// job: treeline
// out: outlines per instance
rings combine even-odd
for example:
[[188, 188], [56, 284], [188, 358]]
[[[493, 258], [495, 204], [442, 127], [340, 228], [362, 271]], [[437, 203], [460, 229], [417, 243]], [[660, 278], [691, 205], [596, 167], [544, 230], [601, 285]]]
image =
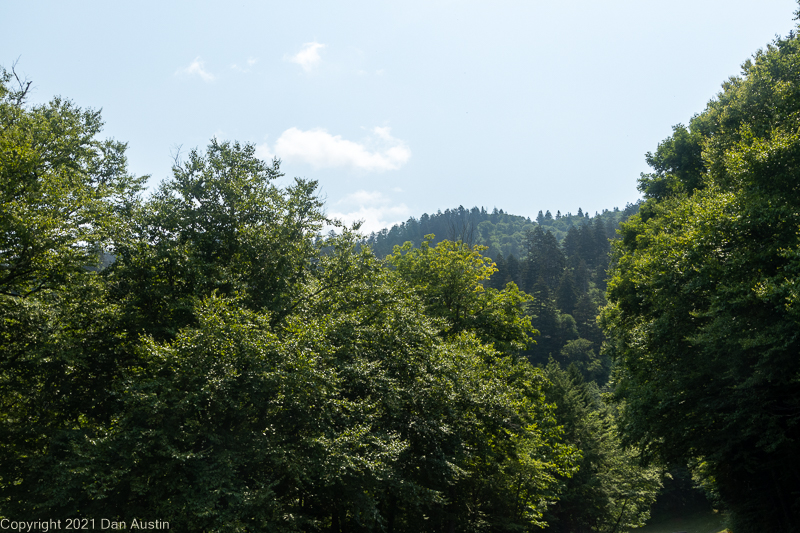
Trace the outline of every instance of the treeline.
[[544, 368], [551, 357], [564, 367], [574, 364], [586, 380], [595, 382], [602, 387], [608, 379], [611, 367], [610, 357], [600, 355], [604, 336], [596, 320], [600, 310], [607, 303], [605, 298], [607, 270], [610, 258], [610, 241], [616, 238], [620, 224], [639, 211], [639, 202], [621, 209], [605, 210], [591, 218], [580, 207], [576, 215], [539, 211], [535, 222], [520, 216], [511, 215], [495, 208], [492, 212], [479, 207], [450, 209], [432, 215], [424, 214], [418, 219], [412, 217], [406, 222], [373, 234], [361, 241], [380, 257], [391, 254], [393, 248], [409, 241], [413, 247], [424, 241], [434, 245], [447, 239], [485, 246], [483, 253], [494, 259], [497, 270], [485, 285], [500, 290], [510, 282], [534, 298], [525, 307], [538, 333], [523, 354], [534, 364]]
[[[507, 257], [512, 255], [518, 258], [523, 257], [527, 252], [527, 231], [532, 229], [538, 224], [554, 234], [559, 243], [565, 238], [569, 229], [587, 223], [591, 218], [579, 208], [576, 215], [567, 212], [563, 217], [559, 210], [554, 217], [549, 210], [542, 214], [540, 210], [535, 222], [525, 217], [510, 214], [496, 208], [489, 212], [484, 207], [467, 209], [461, 206], [454, 209], [448, 209], [429, 215], [424, 213], [419, 219], [412, 217], [404, 222], [371, 234], [362, 241], [368, 245], [378, 257], [384, 257], [392, 253], [394, 246], [403, 244], [408, 241], [418, 245], [429, 234], [434, 234], [433, 245], [443, 240], [461, 241], [470, 244], [480, 244], [487, 247], [485, 254], [494, 259], [501, 255]], [[620, 221], [626, 218], [636, 207], [630, 203], [622, 212], [618, 208], [595, 215], [594, 219], [600, 218], [609, 230], [609, 238], [614, 236], [614, 232]]]
[[[483, 253], [494, 259], [497, 270], [485, 285], [501, 291], [510, 281], [534, 299], [525, 307], [539, 333], [524, 353], [535, 365], [546, 366], [551, 356], [565, 367], [575, 363], [586, 380], [604, 385], [610, 372], [610, 359], [601, 357], [600, 350], [604, 336], [596, 320], [600, 308], [605, 305], [606, 278], [610, 255], [610, 240], [614, 239], [621, 223], [639, 210], [639, 203], [627, 205], [625, 209], [605, 210], [591, 218], [579, 208], [577, 215], [539, 212], [536, 222], [495, 209], [491, 214], [482, 208], [444, 210], [434, 215], [424, 215], [370, 236], [362, 241], [379, 257], [390, 254], [393, 247], [408, 242], [413, 247], [424, 241], [430, 245], [444, 241], [442, 237], [433, 233], [417, 235], [425, 231], [440, 230], [451, 239], [486, 247]], [[505, 255], [501, 249], [517, 250]]]
[[[600, 308], [605, 305], [606, 273], [609, 261], [610, 243], [609, 236], [614, 236], [617, 227], [606, 224], [603, 217], [598, 216], [582, 224], [570, 226], [561, 244], [557, 241], [555, 232], [548, 231], [546, 225], [537, 225], [526, 234], [525, 254], [520, 260], [511, 255], [506, 258], [499, 254], [496, 260], [498, 271], [488, 285], [500, 289], [511, 281], [534, 298], [527, 311], [532, 315], [534, 327], [539, 331], [534, 344], [525, 352], [532, 363], [543, 366], [551, 357], [565, 366], [575, 364], [587, 380], [597, 382], [601, 387], [607, 380], [610, 369], [610, 359], [599, 357], [604, 335], [596, 321]], [[638, 205], [630, 205], [622, 214], [627, 216], [636, 212]]]
[[143, 197], [143, 179], [127, 174], [124, 143], [99, 140], [101, 117], [59, 98], [43, 106], [26, 106], [26, 85], [13, 88], [5, 70], [0, 85], [0, 477], [0, 517], [16, 520], [158, 518], [180, 531], [480, 532], [597, 529], [612, 530], [642, 524], [659, 485], [659, 469], [639, 467], [616, 437], [616, 418], [597, 388], [573, 369], [533, 367], [523, 355], [534, 329], [525, 310], [530, 297], [512, 284], [499, 289], [486, 286], [496, 269], [480, 248], [452, 241], [401, 247], [380, 259], [349, 230], [325, 238], [320, 231], [327, 221], [313, 181], [299, 180], [284, 189], [275, 185], [281, 169], [255, 158], [255, 146], [213, 141], [204, 152], [192, 150], [154, 194]]
[[461, 206], [457, 208], [440, 211], [432, 215], [424, 214], [418, 218], [411, 217], [405, 222], [395, 225], [391, 228], [374, 232], [364, 239], [363, 243], [369, 246], [378, 257], [384, 257], [392, 253], [394, 246], [399, 246], [410, 241], [417, 246], [425, 239], [426, 235], [435, 235], [432, 244], [436, 244], [444, 240], [461, 241], [468, 244], [481, 244], [488, 247], [485, 253], [493, 259], [498, 253], [519, 255], [523, 249], [526, 231], [536, 225], [528, 218], [510, 214], [496, 208], [489, 212], [484, 208], [473, 207], [469, 210]]

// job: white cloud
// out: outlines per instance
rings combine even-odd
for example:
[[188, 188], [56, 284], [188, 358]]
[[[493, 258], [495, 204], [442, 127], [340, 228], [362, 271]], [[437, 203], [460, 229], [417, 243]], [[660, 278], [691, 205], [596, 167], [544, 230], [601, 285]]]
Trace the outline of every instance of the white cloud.
[[336, 205], [352, 205], [375, 204], [384, 204], [389, 201], [378, 191], [371, 191], [360, 190], [346, 196], [346, 197], [338, 201]]
[[209, 82], [213, 81], [216, 77], [205, 69], [204, 63], [199, 56], [187, 67], [182, 69], [178, 69], [175, 74], [197, 75], [201, 77], [204, 81]]
[[264, 143], [256, 146], [255, 155], [259, 158], [263, 160], [270, 161], [276, 156], [271, 150], [268, 144]]
[[290, 61], [298, 64], [307, 72], [309, 72], [321, 62], [320, 50], [327, 46], [324, 44], [313, 42], [304, 44], [300, 51], [296, 54], [287, 58]]
[[250, 67], [254, 66], [258, 62], [258, 58], [251, 57], [246, 60], [246, 67], [243, 67], [235, 63], [231, 64], [231, 69], [241, 72], [245, 73], [250, 72]]
[[283, 132], [276, 142], [272, 150], [266, 145], [259, 145], [258, 150], [259, 155], [268, 160], [273, 153], [287, 161], [305, 162], [317, 168], [350, 167], [368, 171], [382, 171], [399, 169], [411, 158], [411, 152], [404, 141], [392, 137], [388, 127], [377, 127], [372, 130], [373, 135], [363, 144], [344, 139], [338, 135], [332, 135], [321, 129], [313, 129], [305, 131], [293, 127]]
[[392, 205], [391, 200], [378, 191], [370, 191], [361, 190], [350, 194], [335, 204], [339, 210], [335, 212], [328, 212], [329, 217], [338, 219], [348, 225], [358, 221], [363, 222], [360, 231], [366, 234], [392, 226], [408, 219], [409, 215], [409, 208], [403, 203], [396, 205]]

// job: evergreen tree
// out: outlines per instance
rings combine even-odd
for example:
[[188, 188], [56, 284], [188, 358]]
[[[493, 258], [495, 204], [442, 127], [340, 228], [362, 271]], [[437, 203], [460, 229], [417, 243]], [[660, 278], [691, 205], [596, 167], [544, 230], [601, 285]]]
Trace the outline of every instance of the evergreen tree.
[[570, 478], [562, 479], [562, 497], [546, 514], [548, 525], [544, 531], [558, 533], [574, 533], [596, 531], [623, 531], [643, 525], [660, 487], [660, 470], [656, 468], [642, 468], [638, 463], [635, 450], [623, 448], [618, 436], [614, 411], [607, 406], [594, 383], [585, 381], [578, 369], [572, 364], [565, 371], [552, 359], [545, 369], [550, 382], [546, 397], [556, 405], [556, 418], [564, 427], [566, 440], [577, 445], [582, 452], [578, 472]]
[[495, 261], [495, 265], [497, 270], [491, 277], [489, 281], [489, 286], [500, 291], [505, 285], [505, 281], [508, 277], [508, 271], [505, 260], [502, 253], [498, 253]]
[[596, 319], [599, 313], [599, 309], [597, 305], [588, 294], [584, 294], [579, 297], [573, 313], [580, 336], [593, 342], [596, 346], [600, 346], [604, 338]]
[[550, 289], [557, 288], [563, 270], [566, 265], [566, 259], [552, 232], [545, 231], [541, 226], [537, 226], [527, 233], [527, 255], [526, 259], [528, 271], [537, 278], [541, 277]]
[[576, 288], [574, 278], [570, 269], [565, 269], [562, 275], [557, 289], [555, 295], [557, 308], [563, 313], [572, 314], [578, 301], [578, 292]]
[[504, 278], [504, 285], [510, 282], [512, 282], [519, 286], [521, 285], [522, 268], [519, 261], [512, 254], [507, 258], [506, 263], [506, 274]]
[[579, 296], [589, 292], [590, 273], [586, 264], [583, 260], [573, 256], [570, 263], [574, 278], [575, 286]]
[[597, 217], [594, 221], [593, 225], [595, 245], [595, 250], [597, 257], [597, 265], [598, 269], [605, 271], [607, 267], [610, 250], [610, 246], [607, 228], [606, 225], [601, 217]]
[[562, 246], [564, 253], [568, 258], [579, 257], [580, 244], [579, 231], [576, 226], [571, 226], [562, 242]]
[[598, 263], [598, 258], [597, 241], [595, 237], [594, 225], [590, 219], [589, 223], [580, 226], [578, 233], [578, 254], [582, 260], [584, 260], [590, 269], [596, 270]]

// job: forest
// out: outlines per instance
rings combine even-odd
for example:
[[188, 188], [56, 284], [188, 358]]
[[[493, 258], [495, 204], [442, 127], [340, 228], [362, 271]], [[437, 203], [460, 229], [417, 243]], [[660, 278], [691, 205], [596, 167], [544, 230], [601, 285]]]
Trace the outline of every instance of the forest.
[[758, 51], [705, 107], [645, 156], [652, 171], [639, 177], [640, 202], [595, 213], [539, 211], [535, 220], [483, 207], [446, 209], [367, 236], [327, 216], [314, 179], [279, 186], [280, 160], [259, 160], [254, 144], [215, 140], [176, 159], [170, 178], [148, 193], [146, 180], [128, 173], [124, 142], [102, 139], [102, 114], [58, 97], [43, 105], [28, 104], [29, 83], [2, 69], [0, 84], [0, 519], [13, 523], [74, 519], [153, 522], [180, 531], [361, 532], [624, 532], [644, 525], [656, 503], [677, 493], [692, 495], [723, 511], [732, 533], [797, 532], [800, 522], [800, 87], [800, 39], [793, 32]]

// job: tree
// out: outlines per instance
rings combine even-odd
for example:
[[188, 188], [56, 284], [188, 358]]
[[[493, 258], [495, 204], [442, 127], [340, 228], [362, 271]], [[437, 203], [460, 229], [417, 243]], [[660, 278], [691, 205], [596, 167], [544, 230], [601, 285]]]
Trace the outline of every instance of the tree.
[[557, 287], [566, 264], [566, 259], [554, 235], [550, 232], [544, 230], [540, 225], [527, 232], [527, 270], [532, 279], [537, 279], [541, 276], [545, 284], [552, 290]]
[[[146, 202], [135, 197], [137, 180], [126, 177], [123, 164], [96, 182], [119, 180], [113, 196], [91, 188], [93, 176], [79, 165], [85, 146], [79, 142], [59, 156], [78, 165], [80, 172], [66, 164], [67, 183], [47, 201], [69, 209], [73, 171], [89, 181], [74, 180], [77, 194], [86, 192], [104, 218], [70, 233], [76, 221], [52, 215], [53, 233], [43, 252], [54, 265], [67, 265], [57, 277], [34, 269], [10, 278], [15, 284], [0, 300], [0, 515], [26, 519], [90, 516], [118, 519], [132, 515], [169, 517], [173, 527], [189, 531], [322, 531], [519, 530], [541, 525], [544, 509], [558, 496], [552, 489], [556, 475], [569, 476], [575, 451], [559, 442], [560, 431], [543, 396], [544, 374], [513, 354], [525, 346], [532, 330], [523, 308], [529, 298], [512, 284], [501, 290], [482, 288], [495, 268], [479, 249], [448, 241], [418, 250], [399, 249], [389, 264], [376, 258], [349, 228], [324, 238], [319, 232], [324, 219], [313, 182], [297, 180], [293, 186], [278, 189], [279, 164], [257, 160], [253, 146], [212, 141], [205, 153], [196, 150], [174, 167], [173, 176]], [[3, 194], [18, 198], [20, 212], [37, 214], [45, 196], [16, 195], [8, 164], [3, 169]], [[84, 268], [107, 245], [118, 259], [109, 269]], [[29, 230], [24, 219], [12, 219], [2, 250], [12, 250], [17, 236]], [[26, 135], [2, 137], [9, 154], [25, 152]]]
[[11, 74], [0, 68], [0, 202], [3, 206], [0, 216], [0, 295], [27, 297], [39, 291], [58, 287], [87, 266], [97, 264], [101, 250], [106, 249], [129, 199], [141, 187], [145, 177], [135, 178], [126, 173], [125, 143], [97, 139], [103, 123], [98, 111], [82, 110], [67, 100], [57, 98], [45, 105], [30, 107], [25, 106], [27, 85], [15, 90], [10, 87]]
[[688, 130], [681, 123], [673, 127], [673, 135], [659, 144], [655, 154], [648, 152], [646, 156], [646, 161], [656, 172], [648, 174], [642, 174], [639, 180], [639, 188], [646, 198], [660, 200], [676, 194], [690, 194], [695, 190], [703, 187], [703, 176], [706, 170], [702, 155], [702, 136], [698, 129]]
[[548, 526], [544, 531], [571, 533], [578, 533], [594, 531], [617, 532], [643, 525], [661, 486], [661, 469], [656, 467], [642, 467], [637, 463], [636, 450], [623, 448], [617, 433], [615, 410], [606, 403], [594, 382], [586, 382], [577, 368], [571, 363], [565, 371], [552, 358], [545, 368], [549, 383], [546, 389], [547, 399], [556, 405], [556, 418], [565, 429], [565, 440], [580, 449], [581, 456], [577, 473], [570, 478], [562, 478], [562, 497], [547, 513]]
[[596, 383], [602, 383], [607, 371], [604, 367], [603, 362], [595, 353], [592, 341], [582, 338], [567, 341], [561, 349], [557, 361], [566, 366], [574, 365], [586, 381], [592, 381]]
[[486, 247], [476, 246], [470, 247], [461, 242], [443, 241], [434, 247], [429, 246], [434, 235], [428, 235], [419, 248], [413, 248], [410, 242], [402, 247], [396, 247], [394, 254], [387, 259], [401, 277], [411, 284], [416, 294], [421, 298], [427, 313], [446, 320], [440, 334], [445, 338], [454, 336], [465, 331], [474, 331], [481, 340], [494, 346], [500, 351], [516, 352], [525, 348], [533, 331], [529, 317], [525, 316], [523, 306], [531, 298], [510, 281], [503, 290], [483, 287], [485, 283], [496, 270], [491, 260], [480, 253]]
[[291, 307], [309, 276], [317, 251], [313, 241], [324, 220], [320, 201], [315, 197], [316, 182], [299, 180], [283, 190], [272, 183], [281, 175], [277, 159], [269, 165], [255, 157], [255, 146], [226, 142], [220, 143], [213, 139], [205, 154], [193, 149], [185, 162], [175, 162], [173, 179], [162, 184], [156, 194], [136, 212], [129, 235], [117, 244], [118, 260], [111, 270], [117, 289], [117, 297], [123, 300], [127, 319], [137, 330], [165, 339], [194, 320], [192, 312], [196, 301], [217, 292], [229, 296], [239, 293], [245, 295], [242, 303], [252, 309], [267, 309], [274, 312], [273, 320], [279, 321]]
[[[486, 519], [504, 529], [539, 524], [555, 474], [568, 475], [573, 450], [558, 443], [558, 429], [541, 394], [543, 375], [522, 361], [503, 356], [478, 340], [468, 325], [443, 337], [439, 328], [448, 308], [433, 307], [444, 316], [426, 317], [414, 292], [400, 273], [387, 269], [366, 249], [357, 254], [352, 233], [329, 240], [303, 295], [279, 324], [273, 325], [271, 310], [249, 310], [246, 296], [210, 295], [197, 305], [192, 324], [183, 327], [173, 339], [145, 342], [146, 365], [127, 379], [120, 416], [95, 439], [78, 443], [79, 459], [94, 467], [84, 469], [72, 491], [84, 495], [83, 508], [155, 509], [178, 517], [180, 527], [195, 530], [219, 530], [232, 527], [262, 527], [290, 531], [361, 529], [403, 531], [436, 528], [467, 529]], [[460, 272], [470, 271], [470, 253], [448, 257], [447, 267]], [[92, 479], [97, 496], [79, 490]]]
[[103, 125], [99, 112], [81, 109], [60, 97], [42, 106], [26, 106], [27, 83], [16, 90], [9, 87], [11, 75], [3, 70], [0, 79], [0, 262], [0, 498], [3, 516], [33, 516], [36, 505], [41, 503], [47, 485], [39, 481], [48, 478], [45, 472], [68, 451], [71, 437], [109, 417], [117, 400], [107, 386], [120, 378], [120, 370], [134, 359], [126, 348], [130, 341], [124, 331], [113, 331], [116, 308], [108, 305], [107, 292], [95, 267], [123, 226], [144, 178], [135, 178], [126, 173], [125, 144], [97, 138]]
[[608, 346], [616, 361], [617, 396], [624, 402], [622, 425], [628, 443], [640, 444], [646, 456], [670, 462], [693, 460], [730, 509], [735, 532], [796, 531], [800, 518], [800, 468], [795, 447], [800, 437], [800, 373], [796, 277], [800, 269], [798, 238], [800, 198], [797, 185], [800, 145], [794, 118], [800, 110], [795, 72], [800, 65], [800, 42], [794, 33], [759, 52], [743, 65], [742, 77], [729, 79], [716, 99], [685, 128], [680, 125], [648, 160], [656, 172], [641, 179], [640, 188], [647, 198], [639, 213], [623, 226], [608, 291], [610, 305], [604, 310], [602, 322], [612, 342]]
[[524, 276], [523, 268], [515, 256], [512, 254], [506, 258], [506, 277], [503, 284], [504, 288], [510, 281], [519, 286], [521, 285], [521, 280]]
[[556, 304], [560, 311], [567, 314], [573, 314], [573, 312], [577, 303], [579, 296], [572, 273], [569, 269], [565, 269], [564, 273], [562, 274], [560, 282], [555, 294]]
[[498, 270], [490, 276], [489, 287], [500, 290], [504, 287], [507, 276], [506, 262], [502, 253], [499, 253], [495, 259], [495, 268]]
[[596, 319], [600, 312], [597, 304], [589, 294], [583, 294], [578, 300], [573, 314], [581, 337], [596, 343], [596, 346], [600, 346], [604, 339], [602, 330], [598, 326]]

